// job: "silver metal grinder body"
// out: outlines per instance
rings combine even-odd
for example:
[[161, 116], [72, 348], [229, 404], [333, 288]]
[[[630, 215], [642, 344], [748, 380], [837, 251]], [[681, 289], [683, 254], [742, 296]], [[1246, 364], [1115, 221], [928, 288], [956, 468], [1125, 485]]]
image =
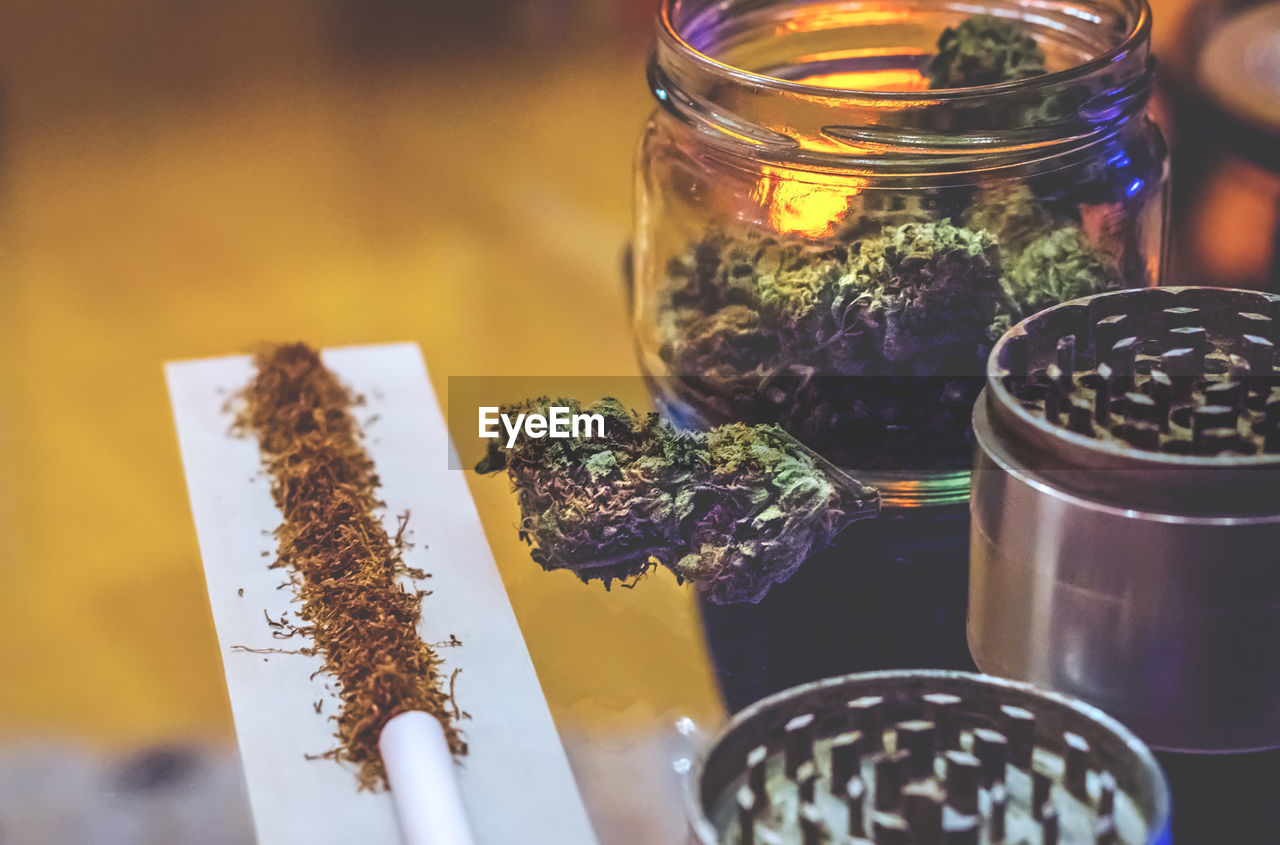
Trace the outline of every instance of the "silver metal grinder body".
[[[1087, 701], [1119, 719], [1155, 748], [1174, 751], [1231, 752], [1280, 747], [1280, 460], [1274, 434], [1275, 371], [1256, 353], [1251, 367], [1242, 358], [1240, 324], [1268, 333], [1280, 320], [1280, 297], [1210, 288], [1168, 288], [1101, 294], [1042, 312], [1012, 329], [993, 349], [987, 385], [973, 413], [976, 455], [972, 484], [971, 571], [967, 641], [981, 671], [1038, 684]], [[1179, 423], [1215, 417], [1204, 397], [1223, 395], [1215, 383], [1238, 383], [1237, 434]], [[1164, 379], [1163, 369], [1175, 369], [1186, 327], [1170, 335], [1170, 323], [1194, 323], [1203, 328], [1200, 366], [1179, 372], [1186, 385]], [[1172, 382], [1173, 391], [1156, 412], [1134, 393], [1158, 394]], [[1123, 338], [1137, 338], [1126, 356], [1110, 358], [1106, 348], [1123, 346]], [[1217, 452], [1213, 438], [1234, 443]], [[1069, 402], [1081, 413], [1072, 425]]]

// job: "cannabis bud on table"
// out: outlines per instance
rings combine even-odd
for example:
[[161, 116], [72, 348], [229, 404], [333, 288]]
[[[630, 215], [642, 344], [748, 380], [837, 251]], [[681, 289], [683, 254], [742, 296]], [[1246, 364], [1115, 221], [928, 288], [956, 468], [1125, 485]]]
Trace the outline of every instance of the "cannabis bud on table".
[[713, 603], [759, 602], [773, 585], [787, 580], [813, 552], [825, 546], [852, 521], [878, 514], [878, 492], [857, 482], [774, 426], [731, 424], [704, 431], [678, 431], [654, 414], [638, 415], [609, 397], [585, 408], [573, 400], [542, 397], [503, 409], [507, 413], [547, 413], [552, 406], [604, 417], [604, 437], [522, 438], [509, 447], [496, 439], [476, 469], [480, 474], [506, 470], [518, 495], [521, 512], [521, 537], [533, 547], [532, 557], [546, 570], [569, 569], [585, 582], [633, 579], [661, 563], [683, 581], [691, 581]]

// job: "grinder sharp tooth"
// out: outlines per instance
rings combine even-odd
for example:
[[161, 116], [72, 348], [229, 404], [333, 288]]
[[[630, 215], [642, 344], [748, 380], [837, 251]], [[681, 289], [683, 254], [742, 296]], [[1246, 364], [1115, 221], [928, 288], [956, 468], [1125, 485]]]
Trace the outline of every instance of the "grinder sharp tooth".
[[1198, 370], [1203, 367], [1203, 359], [1208, 350], [1208, 335], [1206, 330], [1199, 326], [1185, 326], [1170, 330], [1166, 334], [1166, 348], [1187, 348], [1192, 350], [1195, 356], [1194, 360], [1200, 363]]
[[1162, 327], [1166, 333], [1171, 330], [1183, 327], [1199, 325], [1201, 318], [1199, 309], [1194, 307], [1177, 306], [1162, 310]]
[[1222, 428], [1211, 428], [1201, 431], [1195, 441], [1196, 451], [1199, 455], [1211, 456], [1220, 455], [1228, 452], [1241, 451], [1241, 440], [1237, 428]]
[[1268, 339], [1254, 335], [1243, 335], [1243, 355], [1248, 362], [1253, 376], [1264, 378], [1272, 376], [1274, 371], [1275, 345]]
[[1002, 733], [986, 728], [978, 728], [973, 731], [973, 753], [980, 762], [983, 786], [990, 788], [996, 783], [1003, 783], [1005, 779], [1005, 769], [1008, 757], [1008, 740]]
[[1060, 400], [1070, 396], [1074, 389], [1074, 382], [1071, 375], [1060, 368], [1057, 364], [1048, 364], [1044, 374], [1049, 382], [1050, 394], [1057, 396]]
[[1238, 381], [1219, 382], [1206, 386], [1202, 391], [1206, 405], [1228, 407], [1233, 408], [1238, 412], [1242, 409], [1244, 402], [1244, 392], [1245, 379]]
[[1265, 338], [1273, 341], [1277, 339], [1275, 332], [1275, 324], [1271, 317], [1256, 312], [1239, 312], [1237, 316], [1237, 332], [1241, 335], [1252, 335]]
[[1185, 347], [1169, 349], [1160, 356], [1160, 368], [1172, 378], [1175, 386], [1175, 397], [1184, 398], [1190, 394], [1195, 378], [1199, 376], [1203, 363], [1202, 359], [1197, 358], [1194, 350]]
[[1115, 799], [1117, 784], [1113, 775], [1107, 771], [1102, 771], [1098, 779], [1098, 786], [1097, 815], [1104, 817], [1112, 815], [1115, 810]]
[[1116, 373], [1117, 379], [1121, 381], [1126, 390], [1132, 388], [1134, 381], [1135, 364], [1138, 344], [1138, 338], [1130, 336], [1116, 341], [1106, 357], [1106, 361]]
[[1038, 820], [1042, 817], [1043, 808], [1049, 805], [1052, 793], [1053, 780], [1049, 775], [1035, 768], [1032, 772], [1032, 787], [1031, 810], [1034, 818]]
[[1064, 784], [1068, 791], [1082, 800], [1087, 800], [1087, 777], [1090, 767], [1092, 752], [1088, 741], [1078, 734], [1068, 731], [1063, 736], [1065, 749], [1064, 754]]
[[799, 765], [796, 776], [799, 798], [802, 803], [812, 803], [816, 797], [816, 788], [819, 777], [817, 766], [812, 759]]
[[1127, 334], [1129, 320], [1127, 315], [1118, 314], [1099, 319], [1094, 326], [1094, 352], [1095, 358], [1099, 363], [1108, 360], [1108, 356], [1116, 341]]
[[1075, 335], [1067, 335], [1059, 340], [1057, 344], [1057, 365], [1068, 378], [1073, 377], [1075, 370], [1076, 340]]
[[952, 750], [945, 753], [946, 767], [946, 803], [961, 814], [972, 815], [978, 813], [979, 801], [979, 787], [981, 776], [981, 764], [975, 756], [967, 752]]
[[1154, 370], [1146, 383], [1145, 388], [1148, 394], [1161, 409], [1161, 417], [1166, 421], [1162, 431], [1168, 431], [1168, 415], [1171, 409], [1174, 396], [1174, 384], [1169, 375], [1160, 370]]
[[1212, 429], [1230, 429], [1234, 431], [1238, 425], [1239, 413], [1234, 407], [1214, 405], [1204, 405], [1194, 410], [1192, 417], [1192, 426], [1195, 443], [1198, 443], [1203, 432]]
[[1068, 418], [1067, 425], [1070, 430], [1079, 434], [1090, 436], [1094, 435], [1094, 408], [1086, 399], [1079, 398], [1071, 400], [1068, 410]]
[[1095, 381], [1095, 420], [1099, 426], [1110, 427], [1111, 417], [1112, 385], [1114, 374], [1109, 365], [1102, 363], [1097, 369], [1098, 377]]
[[848, 833], [854, 836], [861, 836], [866, 832], [865, 815], [865, 808], [866, 788], [861, 778], [856, 776], [848, 781], [845, 788], [845, 802], [849, 812]]
[[911, 831], [913, 845], [940, 845], [942, 834], [943, 806], [944, 799], [938, 787], [930, 780], [909, 785], [903, 792], [903, 812]]
[[944, 828], [942, 841], [944, 845], [980, 845], [980, 820], [975, 816], [965, 816], [949, 820]]
[[1050, 804], [1042, 808], [1040, 815], [1041, 827], [1041, 839], [1042, 845], [1058, 845], [1060, 836], [1060, 820], [1057, 810]]
[[861, 756], [863, 741], [862, 731], [850, 731], [841, 734], [834, 738], [830, 746], [831, 764], [831, 787], [833, 791], [842, 789], [852, 777], [859, 774], [861, 769]]
[[1132, 391], [1125, 394], [1126, 410], [1126, 416], [1134, 421], [1152, 424], [1159, 426], [1163, 423], [1167, 423], [1167, 419], [1161, 419], [1160, 412], [1160, 407], [1153, 398], [1143, 393]]
[[936, 748], [936, 727], [934, 723], [926, 720], [915, 719], [898, 723], [896, 727], [897, 749], [907, 752], [907, 776], [911, 779], [927, 778], [933, 774], [933, 765]]
[[865, 747], [870, 751], [880, 751], [883, 747], [884, 709], [885, 704], [882, 696], [864, 696], [847, 702], [846, 708], [849, 718], [849, 730], [860, 730], [863, 734]]
[[874, 793], [876, 810], [884, 811], [897, 809], [901, 803], [901, 791], [905, 781], [904, 776], [908, 755], [906, 751], [900, 749], [894, 752], [882, 752], [876, 759], [874, 768], [875, 774]]
[[747, 755], [748, 786], [758, 805], [762, 806], [766, 805], [768, 800], [767, 785], [767, 768], [768, 750], [765, 745], [754, 747]]
[[828, 831], [821, 810], [812, 803], [802, 803], [799, 812], [799, 820], [801, 832], [801, 840], [804, 845], [824, 845], [828, 839]]
[[1158, 450], [1160, 446], [1160, 426], [1149, 423], [1134, 423], [1128, 427], [1125, 433], [1125, 439], [1131, 445], [1137, 448], [1152, 451]]
[[1002, 705], [1001, 710], [1001, 726], [1003, 732], [1009, 740], [1010, 752], [1010, 760], [1014, 766], [1025, 769], [1030, 768], [1034, 749], [1036, 720], [1032, 712], [1024, 708], [1011, 705]]
[[988, 820], [988, 838], [991, 843], [1005, 843], [1007, 829], [1006, 822], [1006, 815], [1008, 799], [1008, 795], [1003, 783], [996, 784], [992, 789], [990, 799], [990, 810]]
[[962, 700], [959, 696], [945, 693], [936, 693], [923, 696], [926, 707], [927, 718], [931, 719], [938, 726], [940, 747], [945, 750], [958, 748], [960, 736], [959, 713]]
[[1028, 363], [1027, 354], [1028, 340], [1026, 334], [1014, 334], [1007, 339], [1007, 357], [1006, 361], [1009, 372], [1014, 378], [1025, 378], [1028, 374]]
[[736, 801], [739, 841], [745, 845], [755, 842], [755, 820], [757, 808], [756, 800], [750, 788], [744, 785], [737, 792]]
[[909, 845], [910, 839], [910, 829], [905, 819], [896, 813], [877, 813], [872, 822], [873, 838], [877, 845]]
[[793, 717], [784, 727], [784, 758], [786, 775], [791, 778], [795, 778], [799, 768], [803, 763], [812, 759], [813, 753], [813, 729], [815, 718], [811, 712]]

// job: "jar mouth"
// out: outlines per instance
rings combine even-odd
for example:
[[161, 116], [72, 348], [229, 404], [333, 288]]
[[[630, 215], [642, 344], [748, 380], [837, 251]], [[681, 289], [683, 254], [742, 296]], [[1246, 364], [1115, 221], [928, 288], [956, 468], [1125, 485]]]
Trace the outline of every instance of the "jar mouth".
[[[878, 173], [947, 178], [958, 172], [1013, 168], [1066, 166], [1068, 158], [1115, 134], [1129, 118], [1144, 112], [1154, 82], [1154, 66], [1149, 54], [1151, 15], [1147, 0], [985, 0], [979, 5], [953, 0], [661, 0], [656, 44], [649, 71], [651, 89], [663, 108], [698, 129], [719, 147], [801, 166], [844, 169], [865, 167]], [[980, 12], [1023, 22], [1045, 53], [1049, 72], [1009, 82], [959, 88], [927, 89], [923, 69], [944, 29]], [[890, 81], [881, 87], [858, 84], [866, 79]]]
[[[862, 102], [880, 100], [886, 103], [931, 103], [997, 95], [1003, 91], [1052, 88], [1087, 76], [1108, 67], [1150, 41], [1151, 11], [1148, 0], [1122, 0], [1123, 11], [1132, 22], [1123, 38], [1112, 47], [1079, 64], [1040, 75], [1012, 81], [985, 85], [916, 91], [887, 91], [882, 89], [835, 87], [805, 83], [744, 69], [716, 58], [704, 47], [695, 46], [687, 29], [705, 15], [705, 9], [689, 15], [684, 27], [676, 22], [682, 7], [688, 5], [688, 0], [661, 0], [658, 19], [658, 37], [689, 59], [733, 81], [763, 89], [771, 89], [781, 92]], [[973, 10], [972, 4], [955, 4], [956, 9]], [[998, 13], [997, 9], [983, 9], [982, 13]], [[733, 3], [722, 4], [717, 7], [727, 10]], [[769, 4], [753, 3], [754, 8]]]

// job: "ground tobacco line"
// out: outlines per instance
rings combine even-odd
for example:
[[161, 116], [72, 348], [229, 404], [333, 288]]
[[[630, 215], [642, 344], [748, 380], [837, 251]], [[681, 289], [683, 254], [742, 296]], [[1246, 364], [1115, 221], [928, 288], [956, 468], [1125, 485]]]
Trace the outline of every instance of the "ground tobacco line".
[[[295, 591], [302, 604], [300, 625], [290, 631], [311, 638], [313, 646], [302, 651], [323, 656], [323, 670], [339, 680], [341, 705], [336, 717], [338, 746], [321, 756], [357, 764], [360, 788], [385, 787], [385, 773], [378, 751], [378, 737], [385, 721], [406, 710], [424, 710], [441, 721], [454, 754], [467, 753], [456, 724], [461, 715], [453, 700], [452, 683], [446, 692], [439, 656], [417, 634], [423, 591], [405, 591], [398, 576], [427, 577], [403, 564], [405, 514], [394, 537], [388, 535], [378, 515], [385, 506], [377, 497], [379, 481], [350, 409], [360, 401], [324, 367], [316, 351], [301, 343], [266, 347], [255, 356], [256, 376], [242, 393], [236, 428], [256, 437], [283, 521], [274, 532], [279, 545], [274, 566], [295, 572]], [[277, 635], [282, 625], [267, 618]]]

